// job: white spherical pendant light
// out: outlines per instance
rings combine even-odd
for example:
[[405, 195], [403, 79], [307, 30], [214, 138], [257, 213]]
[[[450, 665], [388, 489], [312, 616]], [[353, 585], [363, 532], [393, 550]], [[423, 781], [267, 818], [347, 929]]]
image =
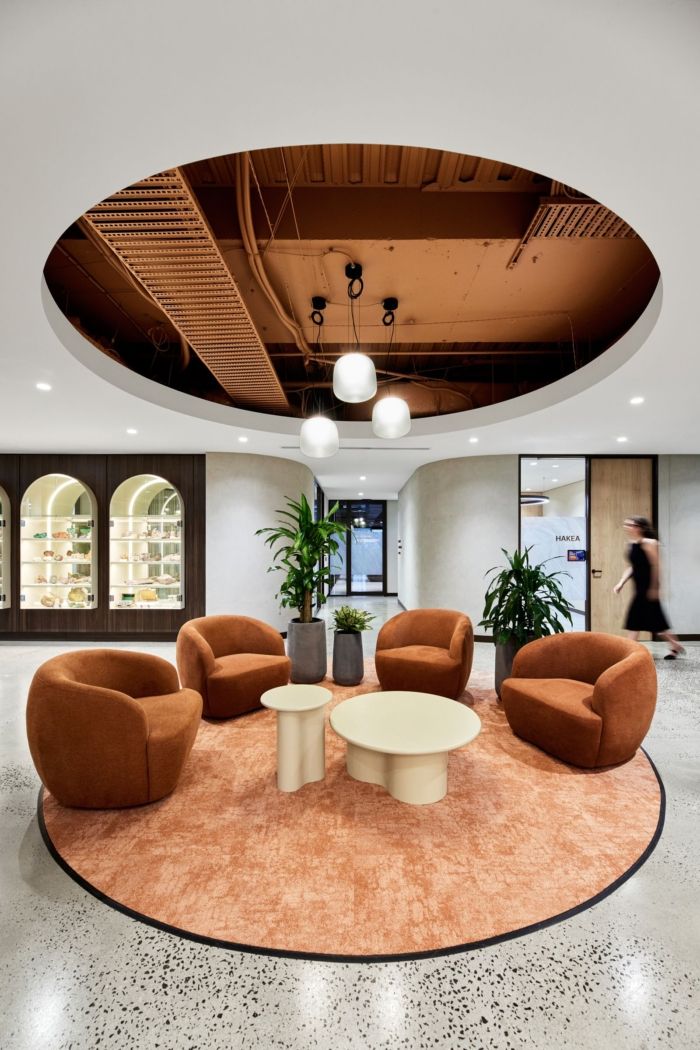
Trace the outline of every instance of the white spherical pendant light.
[[336, 398], [347, 403], [358, 403], [366, 401], [375, 396], [377, 389], [376, 369], [373, 362], [367, 355], [355, 352], [345, 354], [338, 359], [334, 367], [333, 376], [333, 392]]
[[406, 401], [396, 396], [386, 396], [375, 403], [372, 416], [372, 427], [374, 434], [378, 437], [388, 439], [394, 439], [402, 437], [409, 433], [411, 426], [411, 420], [409, 407]]
[[300, 448], [303, 454], [311, 458], [326, 458], [334, 455], [339, 450], [339, 438], [337, 426], [334, 421], [322, 416], [314, 416], [303, 421], [300, 432]]

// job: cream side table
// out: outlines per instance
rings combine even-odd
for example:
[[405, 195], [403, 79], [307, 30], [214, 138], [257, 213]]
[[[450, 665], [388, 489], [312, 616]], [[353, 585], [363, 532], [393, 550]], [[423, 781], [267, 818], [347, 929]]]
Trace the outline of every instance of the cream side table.
[[331, 711], [330, 724], [334, 731], [347, 742], [346, 772], [354, 779], [383, 786], [397, 800], [412, 804], [425, 804], [437, 802], [447, 794], [448, 752], [470, 743], [480, 732], [482, 722], [474, 712], [456, 701], [431, 694], [403, 691], [388, 691], [359, 695], [343, 702]]
[[325, 776], [325, 707], [332, 696], [330, 690], [314, 685], [292, 684], [267, 690], [261, 697], [261, 704], [277, 712], [277, 786], [280, 791], [291, 792], [296, 791], [306, 783], [323, 780]]

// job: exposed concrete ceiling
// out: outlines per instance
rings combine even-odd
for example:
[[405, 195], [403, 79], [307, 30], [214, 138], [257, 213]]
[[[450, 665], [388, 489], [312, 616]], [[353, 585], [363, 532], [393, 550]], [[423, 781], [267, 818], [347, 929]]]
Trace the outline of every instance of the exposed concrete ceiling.
[[[700, 146], [688, 129], [696, 126], [700, 79], [696, 56], [700, 11], [694, 3], [677, 5], [673, 16], [651, 0], [582, 6], [572, 0], [465, 4], [454, 0], [436, 9], [407, 0], [400, 20], [392, 3], [367, 4], [366, 18], [348, 19], [345, 6], [324, 5], [323, 19], [283, 3], [226, 6], [203, 0], [195, 14], [179, 0], [137, 6], [105, 0], [86, 17], [83, 4], [11, 5], [3, 11], [4, 31], [0, 37], [5, 192], [0, 200], [5, 265], [1, 296], [3, 407], [0, 439], [4, 450], [243, 450], [298, 459], [298, 422], [227, 408], [149, 382], [93, 349], [41, 293], [41, 271], [51, 247], [70, 223], [101, 199], [145, 176], [197, 159], [292, 142], [403, 142], [507, 161], [525, 170], [544, 172], [602, 201], [633, 226], [659, 262], [663, 282], [639, 322], [603, 355], [555, 384], [505, 403], [437, 419], [416, 420], [409, 438], [381, 446], [364, 423], [340, 423], [342, 451], [333, 460], [311, 463], [331, 493], [354, 488], [358, 474], [370, 475], [362, 487], [368, 497], [395, 493], [419, 464], [452, 456], [507, 453], [620, 452], [617, 436], [627, 436], [627, 452], [698, 452], [697, 403], [700, 369], [693, 347], [697, 293], [695, 250], [700, 222], [695, 186]], [[356, 93], [299, 56], [333, 55], [333, 69], [353, 70], [362, 80], [362, 97], [381, 103], [358, 106]], [[40, 378], [54, 383], [50, 396], [34, 390]], [[247, 41], [231, 62], [232, 38]], [[629, 407], [632, 394], [646, 395], [644, 406]]]

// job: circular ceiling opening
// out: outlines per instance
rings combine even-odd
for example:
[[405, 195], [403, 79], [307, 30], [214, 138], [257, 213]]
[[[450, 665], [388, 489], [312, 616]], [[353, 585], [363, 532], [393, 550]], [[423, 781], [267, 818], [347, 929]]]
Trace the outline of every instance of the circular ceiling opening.
[[[496, 404], [540, 388], [582, 368], [621, 338], [648, 306], [660, 274], [650, 249], [623, 219], [581, 191], [534, 172], [484, 158], [416, 147], [341, 144], [274, 148], [211, 158], [152, 175], [95, 205], [68, 228], [49, 254], [44, 275], [55, 301], [78, 331], [101, 351], [145, 377], [219, 404], [291, 417], [325, 413], [338, 420], [370, 420], [375, 400], [391, 394], [407, 400], [412, 417], [443, 415]], [[358, 404], [340, 402], [333, 395], [333, 366], [341, 355], [359, 350], [373, 359], [378, 379], [377, 397]]]

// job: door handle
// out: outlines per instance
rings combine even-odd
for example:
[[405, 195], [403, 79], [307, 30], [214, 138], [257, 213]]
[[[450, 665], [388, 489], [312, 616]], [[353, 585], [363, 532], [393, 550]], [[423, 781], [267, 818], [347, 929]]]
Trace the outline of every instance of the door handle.
[[602, 577], [602, 570], [600, 569], [592, 569], [591, 572], [592, 577], [597, 579]]

